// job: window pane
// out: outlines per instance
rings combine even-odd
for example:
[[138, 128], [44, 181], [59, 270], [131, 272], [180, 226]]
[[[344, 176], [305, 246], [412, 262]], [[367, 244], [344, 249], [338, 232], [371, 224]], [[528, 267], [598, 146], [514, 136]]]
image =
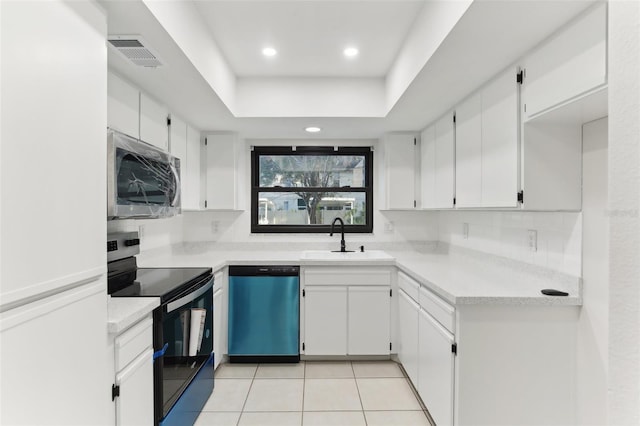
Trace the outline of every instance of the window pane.
[[343, 187], [347, 186], [356, 187], [365, 187], [365, 155], [259, 155], [259, 187]]
[[362, 192], [258, 192], [258, 225], [330, 225], [335, 217], [341, 217], [346, 225], [366, 225], [366, 194]]

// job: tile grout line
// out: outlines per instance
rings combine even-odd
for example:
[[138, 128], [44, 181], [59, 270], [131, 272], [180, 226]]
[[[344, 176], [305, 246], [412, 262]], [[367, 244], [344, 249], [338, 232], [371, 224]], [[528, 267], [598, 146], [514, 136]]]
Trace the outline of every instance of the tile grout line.
[[366, 416], [364, 409], [364, 405], [363, 404], [362, 399], [359, 388], [354, 366], [353, 367], [353, 362], [350, 362], [351, 368], [353, 373], [357, 391], [362, 410], [361, 410], [365, 424], [365, 426], [369, 425], [368, 424]]
[[302, 407], [300, 425], [303, 426], [304, 424], [304, 405], [305, 399], [306, 377], [306, 369], [307, 365], [305, 361], [303, 369], [303, 380], [302, 401]]
[[239, 426], [241, 418], [242, 418], [248, 399], [250, 393], [257, 374], [258, 369], [260, 364], [257, 364], [252, 378], [251, 379], [251, 383], [246, 396], [241, 410], [240, 415], [237, 421], [236, 426]]

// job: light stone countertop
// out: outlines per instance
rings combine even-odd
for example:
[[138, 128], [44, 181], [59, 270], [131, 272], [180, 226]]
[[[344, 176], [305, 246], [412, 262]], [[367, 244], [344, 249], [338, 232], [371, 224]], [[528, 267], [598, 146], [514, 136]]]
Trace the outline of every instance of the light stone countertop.
[[115, 298], [109, 297], [108, 302], [108, 333], [117, 335], [138, 322], [160, 305], [160, 298], [152, 297], [123, 297]]
[[[304, 251], [275, 249], [239, 250], [236, 246], [228, 249], [202, 244], [186, 244], [177, 247], [138, 257], [138, 266], [142, 268], [153, 267], [211, 267], [215, 272], [229, 265], [244, 265], [357, 266], [367, 265], [376, 266], [396, 266], [402, 271], [448, 302], [459, 307], [465, 305], [512, 305], [581, 306], [581, 278], [567, 275], [495, 256], [437, 249], [423, 251], [396, 249], [384, 250], [388, 256], [382, 259], [322, 260], [304, 258]], [[124, 329], [150, 312], [159, 304], [157, 298], [111, 298], [109, 308], [109, 331]], [[569, 297], [544, 296], [540, 291], [548, 287], [569, 292]], [[144, 301], [134, 302], [141, 299], [151, 299], [157, 302]]]

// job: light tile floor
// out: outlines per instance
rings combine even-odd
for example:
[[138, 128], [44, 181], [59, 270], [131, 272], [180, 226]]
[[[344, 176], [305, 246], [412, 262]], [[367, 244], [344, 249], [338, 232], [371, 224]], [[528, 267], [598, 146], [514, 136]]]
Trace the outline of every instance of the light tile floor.
[[429, 426], [428, 420], [402, 371], [397, 364], [391, 361], [373, 362], [332, 362], [309, 361], [296, 364], [223, 364], [216, 370], [214, 391], [196, 422], [196, 426], [294, 426]]

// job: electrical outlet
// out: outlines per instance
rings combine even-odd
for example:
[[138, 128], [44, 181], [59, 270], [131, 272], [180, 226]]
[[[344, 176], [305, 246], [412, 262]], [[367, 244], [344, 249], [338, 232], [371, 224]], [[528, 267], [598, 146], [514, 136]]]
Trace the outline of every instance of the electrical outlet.
[[139, 238], [142, 239], [144, 237], [145, 233], [145, 225], [140, 225], [138, 228], [138, 230]]
[[469, 235], [469, 224], [467, 223], [463, 223], [463, 237], [464, 239], [468, 239]]
[[219, 227], [219, 221], [215, 220], [214, 219], [211, 223], [211, 232], [215, 234], [218, 233]]
[[392, 222], [385, 222], [384, 229], [385, 233], [392, 233], [394, 230], [394, 223]]
[[537, 231], [535, 230], [528, 230], [528, 246], [530, 250], [531, 251], [536, 252], [537, 250]]

